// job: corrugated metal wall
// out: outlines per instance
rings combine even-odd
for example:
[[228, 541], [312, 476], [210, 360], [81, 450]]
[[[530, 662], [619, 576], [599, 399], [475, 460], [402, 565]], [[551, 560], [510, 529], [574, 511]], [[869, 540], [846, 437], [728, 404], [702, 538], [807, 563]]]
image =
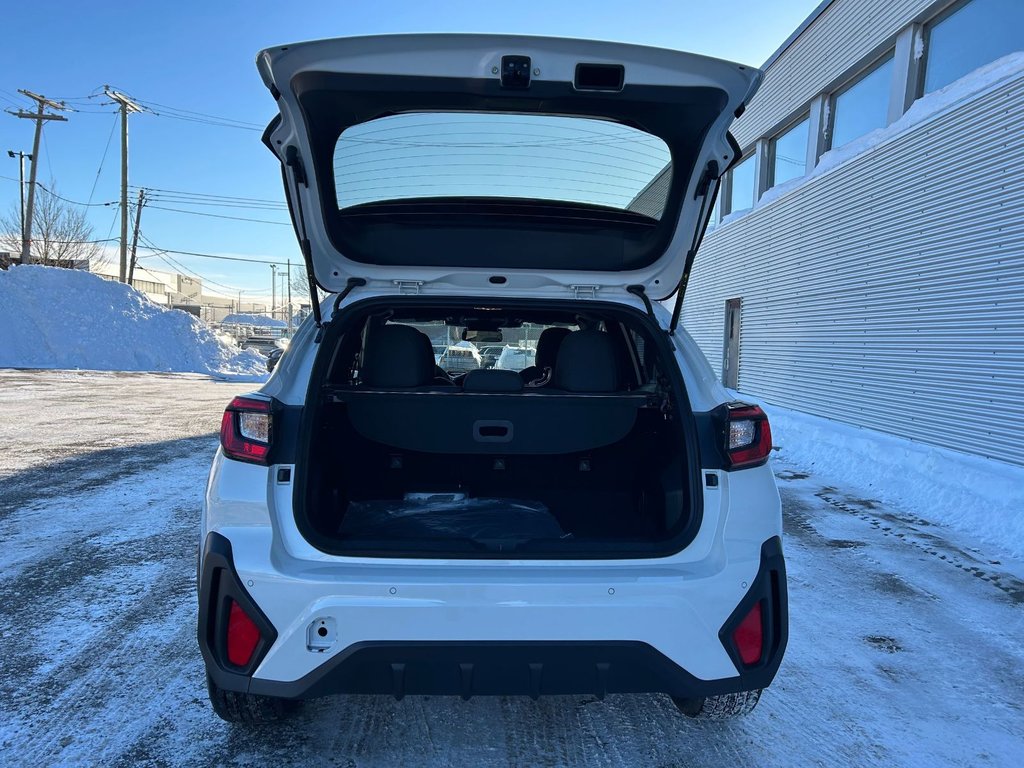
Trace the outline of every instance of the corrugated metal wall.
[[934, 444], [1024, 465], [1024, 129], [1024, 81], [1023, 77], [957, 106], [710, 234], [699, 253], [684, 306], [683, 322], [720, 374], [725, 300], [743, 297], [739, 388], [776, 404]]
[[807, 105], [814, 96], [823, 91], [854, 64], [894, 37], [904, 27], [925, 11], [936, 6], [936, 0], [839, 0], [833, 2], [796, 42], [783, 52], [767, 71], [761, 87], [743, 115], [734, 125], [732, 131], [745, 151], [752, 142]]

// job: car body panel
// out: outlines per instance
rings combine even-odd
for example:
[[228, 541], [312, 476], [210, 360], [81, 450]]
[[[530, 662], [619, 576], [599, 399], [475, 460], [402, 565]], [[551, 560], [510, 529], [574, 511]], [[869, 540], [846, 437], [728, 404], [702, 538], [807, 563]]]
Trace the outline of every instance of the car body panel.
[[[578, 302], [581, 314], [610, 301], [651, 322], [650, 333], [665, 332], [668, 344], [657, 343], [667, 368], [678, 367], [672, 383], [701, 424], [733, 397], [718, 381], [695, 341], [682, 329], [672, 330], [669, 310], [650, 299], [671, 294], [692, 254], [692, 246], [707, 214], [714, 184], [702, 188], [701, 171], [714, 160], [719, 175], [736, 156], [726, 129], [757, 86], [761, 73], [748, 67], [670, 51], [589, 41], [485, 35], [419, 35], [326, 41], [267, 49], [257, 59], [262, 77], [277, 99], [280, 113], [263, 138], [283, 162], [291, 211], [312, 275], [330, 293], [318, 306], [324, 323], [362, 303], [386, 300], [388, 308], [412, 293], [441, 301], [518, 306]], [[209, 672], [231, 690], [297, 697], [312, 689], [307, 684], [374, 647], [396, 679], [404, 675], [406, 648], [434, 645], [446, 664], [454, 658], [466, 676], [460, 646], [539, 644], [553, 660], [571, 644], [636, 644], [697, 681], [713, 681], [707, 692], [747, 690], [770, 683], [785, 644], [784, 628], [772, 660], [763, 659], [763, 676], [750, 675], [723, 638], [744, 611], [764, 598], [765, 551], [770, 542], [778, 553], [774, 578], [783, 580], [780, 612], [785, 612], [781, 505], [770, 463], [726, 472], [719, 447], [687, 434], [689, 475], [694, 509], [700, 504], [700, 529], [679, 551], [649, 557], [585, 558], [443, 557], [354, 556], [325, 553], [302, 535], [293, 504], [303, 455], [271, 447], [270, 466], [239, 462], [216, 452], [203, 503], [200, 546], [200, 600], [225, 606], [225, 595], [215, 591], [224, 570], [203, 567], [205, 547], [216, 540], [237, 597], [273, 629], [265, 646], [245, 670], [225, 668], [203, 641], [210, 611], [200, 606], [200, 641]], [[722, 89], [726, 104], [694, 151], [693, 173], [687, 176], [664, 251], [643, 268], [624, 270], [502, 268], [499, 276], [485, 263], [416, 266], [360, 262], [334, 246], [316, 168], [301, 168], [313, 155], [307, 117], [291, 83], [311, 73], [461, 79], [490, 93], [505, 54], [529, 55], [538, 83], [572, 84], [577, 63], [624, 63], [626, 85]], [[289, 417], [305, 408], [325, 328], [305, 321], [268, 380], [252, 397], [269, 399]], [[596, 114], [614, 114], [616, 93], [593, 94]], [[298, 440], [282, 420], [271, 425], [276, 440]], [[331, 627], [322, 643], [312, 634], [319, 627]], [[633, 668], [652, 670], [640, 653]], [[596, 650], [597, 672], [609, 666]], [[678, 687], [656, 689], [686, 696]]]

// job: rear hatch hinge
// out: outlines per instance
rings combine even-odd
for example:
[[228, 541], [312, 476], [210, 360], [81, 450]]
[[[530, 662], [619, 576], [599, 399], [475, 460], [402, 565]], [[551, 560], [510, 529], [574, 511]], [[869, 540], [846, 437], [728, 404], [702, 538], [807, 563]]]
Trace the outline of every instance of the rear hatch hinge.
[[582, 299], [587, 298], [591, 299], [595, 298], [600, 286], [595, 285], [570, 285], [569, 288], [573, 293], [576, 299]]
[[400, 280], [392, 280], [393, 284], [399, 288], [400, 295], [416, 295], [420, 294], [424, 281]]

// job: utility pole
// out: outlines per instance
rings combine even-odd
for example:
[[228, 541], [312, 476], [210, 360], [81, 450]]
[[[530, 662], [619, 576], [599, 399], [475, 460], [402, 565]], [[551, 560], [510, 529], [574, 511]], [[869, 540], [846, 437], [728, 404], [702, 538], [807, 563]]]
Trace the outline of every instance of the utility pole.
[[10, 113], [19, 118], [36, 121], [32, 153], [30, 154], [31, 164], [28, 197], [24, 218], [22, 244], [22, 264], [27, 264], [31, 262], [31, 241], [34, 198], [42, 125], [47, 120], [66, 121], [65, 117], [51, 113], [46, 113], [46, 108], [63, 111], [67, 109], [64, 103], [48, 99], [41, 95], [20, 88], [18, 92], [37, 102], [37, 111], [33, 113], [22, 110]]
[[287, 328], [289, 337], [291, 336], [293, 319], [293, 315], [291, 291], [291, 270], [290, 257], [287, 262], [287, 293], [288, 297], [287, 322]]
[[120, 107], [121, 118], [121, 225], [119, 279], [122, 283], [127, 282], [128, 260], [128, 151], [128, 117], [130, 113], [143, 111], [142, 107], [138, 105], [125, 95], [104, 85], [104, 94]]
[[32, 160], [32, 155], [19, 151], [8, 150], [9, 157], [19, 159], [19, 182], [20, 204], [20, 220], [21, 228], [20, 232], [23, 243], [25, 236], [25, 205], [26, 207], [24, 174], [25, 168], [25, 158]]
[[133, 237], [131, 246], [130, 263], [127, 280], [129, 286], [133, 285], [133, 279], [136, 262], [136, 253], [139, 234], [141, 214], [142, 209], [145, 204], [145, 190], [140, 188], [136, 208]]
[[270, 316], [272, 320], [275, 316], [276, 298], [276, 274], [277, 264], [271, 264], [270, 267], [272, 271], [272, 300], [270, 310]]

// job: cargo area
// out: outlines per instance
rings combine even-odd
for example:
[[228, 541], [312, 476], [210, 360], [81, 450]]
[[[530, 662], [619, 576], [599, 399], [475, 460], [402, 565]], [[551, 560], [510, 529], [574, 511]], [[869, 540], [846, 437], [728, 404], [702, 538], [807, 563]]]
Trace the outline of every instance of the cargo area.
[[[699, 519], [693, 504], [692, 472], [684, 425], [688, 413], [659, 360], [654, 337], [642, 322], [621, 312], [579, 314], [556, 309], [474, 310], [402, 307], [348, 319], [346, 331], [324, 341], [321, 398], [307, 418], [308, 450], [297, 485], [296, 514], [300, 529], [315, 546], [333, 553], [388, 556], [431, 556], [602, 557], [651, 555], [682, 544]], [[471, 350], [474, 337], [516, 352], [477, 357], [477, 367], [447, 371], [437, 364], [457, 357], [436, 352], [450, 341]]]

